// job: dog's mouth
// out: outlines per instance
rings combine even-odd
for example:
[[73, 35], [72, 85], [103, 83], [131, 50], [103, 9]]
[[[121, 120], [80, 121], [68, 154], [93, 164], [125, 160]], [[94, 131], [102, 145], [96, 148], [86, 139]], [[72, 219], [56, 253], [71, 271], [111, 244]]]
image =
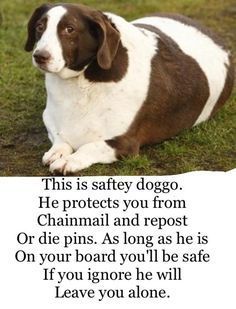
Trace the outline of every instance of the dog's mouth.
[[47, 64], [38, 64], [36, 65], [39, 70], [45, 73], [51, 73], [49, 69], [48, 68]]
[[47, 62], [43, 62], [37, 61], [33, 56], [33, 65], [41, 71], [44, 72], [49, 72], [49, 70], [48, 66], [49, 64], [47, 60]]
[[43, 73], [59, 73], [64, 67], [65, 66], [60, 67], [62, 66], [57, 66], [50, 62], [44, 63], [38, 63], [34, 61], [33, 62], [34, 66], [38, 69]]
[[55, 61], [53, 57], [48, 53], [49, 54], [43, 54], [38, 52], [34, 52], [36, 53], [33, 53], [33, 65], [41, 71], [45, 73], [57, 73], [61, 71], [64, 67], [65, 65], [63, 61], [62, 60], [58, 61]]

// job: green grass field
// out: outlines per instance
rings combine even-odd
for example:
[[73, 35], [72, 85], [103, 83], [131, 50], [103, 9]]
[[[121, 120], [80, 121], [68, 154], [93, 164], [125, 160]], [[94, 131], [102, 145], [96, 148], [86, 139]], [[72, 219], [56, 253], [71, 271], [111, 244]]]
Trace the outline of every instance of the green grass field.
[[[45, 103], [44, 77], [31, 64], [31, 55], [24, 52], [23, 48], [26, 37], [26, 28], [28, 20], [33, 10], [42, 3], [41, 1], [1, 0], [0, 7], [0, 152], [0, 176], [7, 176], [38, 176], [49, 175], [48, 168], [41, 166], [41, 158], [43, 154], [50, 146], [42, 120], [42, 113]], [[79, 174], [84, 175], [159, 175], [174, 174], [197, 170], [229, 170], [236, 167], [236, 90], [225, 107], [210, 121], [185, 132], [178, 136], [161, 144], [142, 148], [140, 155], [136, 157], [131, 157], [110, 165], [95, 165]], [[84, 0], [83, 3], [106, 11], [111, 11], [123, 16], [129, 20], [157, 11], [170, 12], [176, 12], [187, 15], [196, 19], [215, 30], [225, 38], [226, 42], [234, 53], [234, 60], [236, 52], [236, 5], [235, 0], [171, 0], [161, 1], [157, 0], [103, 1]]]

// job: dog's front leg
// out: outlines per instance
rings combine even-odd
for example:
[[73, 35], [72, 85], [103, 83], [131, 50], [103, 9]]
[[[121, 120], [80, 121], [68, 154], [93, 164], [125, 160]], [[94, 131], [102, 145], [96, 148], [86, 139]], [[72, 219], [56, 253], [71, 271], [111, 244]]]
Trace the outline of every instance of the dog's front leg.
[[115, 149], [108, 145], [108, 143], [104, 141], [96, 141], [98, 142], [89, 143], [82, 146], [74, 153], [65, 157], [60, 158], [53, 162], [50, 166], [50, 171], [55, 174], [62, 174], [64, 175], [73, 174], [92, 165], [96, 163], [111, 163], [117, 160], [116, 155]]
[[43, 114], [43, 120], [48, 132], [48, 136], [50, 140], [52, 143], [52, 147], [46, 152], [45, 153], [42, 159], [43, 164], [46, 165], [50, 165], [55, 161], [61, 158], [67, 157], [69, 155], [73, 153], [73, 149], [72, 148], [68, 143], [63, 140], [57, 130], [53, 119], [47, 109], [46, 108]]

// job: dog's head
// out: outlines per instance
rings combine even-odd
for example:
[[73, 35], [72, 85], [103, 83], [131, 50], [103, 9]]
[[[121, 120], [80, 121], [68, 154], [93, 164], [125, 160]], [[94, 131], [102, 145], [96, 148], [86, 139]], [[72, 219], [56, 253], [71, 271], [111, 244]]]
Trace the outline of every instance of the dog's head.
[[117, 52], [120, 40], [120, 34], [114, 26], [102, 12], [91, 9], [85, 6], [67, 4], [49, 5], [45, 4], [36, 9], [29, 21], [28, 26], [28, 37], [25, 46], [26, 51], [33, 51], [33, 64], [37, 67], [44, 71], [52, 73], [59, 73], [66, 69], [67, 71], [76, 72], [82, 71], [85, 67], [95, 60], [102, 69], [106, 70], [111, 68], [113, 60]]

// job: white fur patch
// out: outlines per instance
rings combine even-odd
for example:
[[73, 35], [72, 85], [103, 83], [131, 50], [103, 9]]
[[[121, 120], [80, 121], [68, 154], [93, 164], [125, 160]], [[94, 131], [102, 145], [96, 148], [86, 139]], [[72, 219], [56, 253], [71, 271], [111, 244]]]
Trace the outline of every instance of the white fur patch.
[[[60, 71], [64, 68], [65, 64], [65, 61], [63, 57], [62, 49], [60, 41], [58, 37], [57, 28], [59, 22], [66, 12], [65, 8], [61, 6], [56, 6], [48, 11], [47, 16], [48, 20], [47, 21], [47, 27], [45, 31], [40, 39], [37, 43], [34, 51], [33, 56], [36, 51], [46, 50], [51, 55], [51, 59], [49, 63], [47, 65], [47, 69], [51, 72], [55, 72], [55, 73]], [[37, 65], [33, 57], [33, 63], [36, 67]]]
[[157, 27], [163, 32], [170, 37], [177, 43], [184, 53], [195, 59], [206, 76], [209, 84], [210, 94], [204, 108], [195, 123], [196, 126], [199, 123], [208, 119], [224, 87], [227, 74], [227, 69], [226, 67], [229, 63], [229, 57], [227, 52], [225, 51], [210, 38], [192, 26], [186, 25], [170, 18], [160, 17], [146, 17], [133, 21], [133, 23], [138, 23], [150, 25]]

